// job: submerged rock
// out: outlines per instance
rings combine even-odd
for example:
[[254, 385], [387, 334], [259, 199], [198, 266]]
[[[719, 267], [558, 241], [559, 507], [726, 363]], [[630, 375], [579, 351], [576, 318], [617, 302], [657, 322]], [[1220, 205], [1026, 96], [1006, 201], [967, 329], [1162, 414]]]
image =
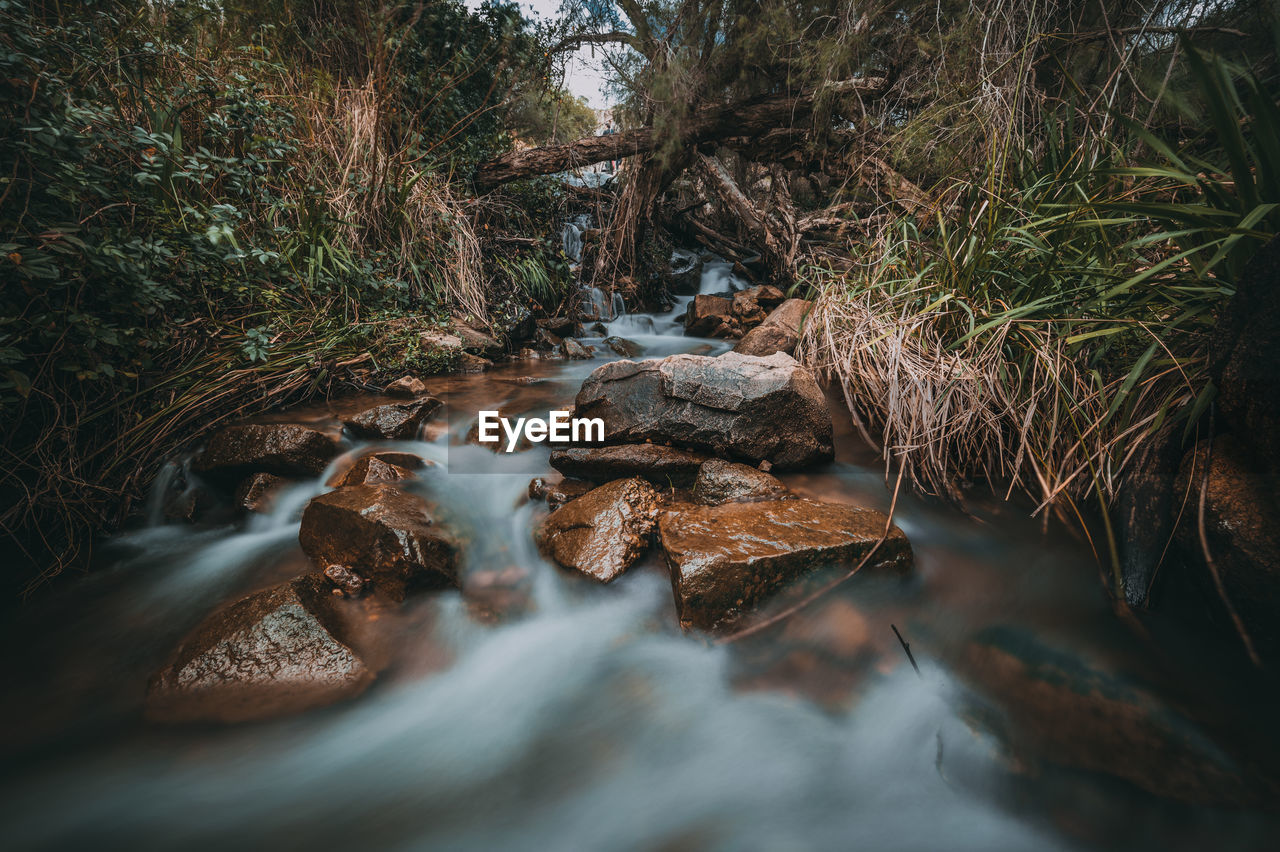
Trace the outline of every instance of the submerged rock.
[[314, 498], [303, 512], [299, 536], [302, 549], [318, 566], [343, 565], [371, 582], [377, 591], [394, 600], [403, 600], [408, 591], [418, 588], [435, 588], [458, 585], [457, 546], [452, 537], [433, 520], [431, 507], [422, 499], [388, 484], [348, 486]]
[[606, 444], [671, 443], [720, 456], [747, 460], [755, 464], [767, 460], [780, 469], [792, 469], [830, 460], [833, 455], [833, 425], [826, 401], [812, 373], [787, 355], [779, 353], [764, 359], [730, 352], [716, 358], [681, 354], [650, 362], [616, 361], [598, 368], [587, 378], [576, 398], [575, 416], [604, 420]]
[[[711, 630], [731, 624], [791, 582], [820, 567], [853, 566], [871, 550], [884, 532], [887, 518], [880, 512], [846, 505], [799, 499], [751, 503], [728, 503], [713, 507], [680, 507], [663, 512], [659, 520], [659, 540], [670, 568], [679, 617], [683, 626]], [[906, 571], [912, 564], [911, 548], [904, 534], [895, 526], [864, 570]]]
[[648, 483], [638, 477], [618, 480], [595, 489], [565, 505], [548, 516], [534, 533], [539, 547], [563, 567], [576, 570], [608, 583], [629, 568], [647, 550], [658, 507], [658, 495]]
[[750, 502], [785, 498], [792, 493], [776, 477], [750, 466], [717, 459], [711, 459], [702, 464], [698, 471], [693, 487], [694, 497], [700, 503], [714, 506], [729, 502]]
[[251, 595], [211, 615], [183, 641], [171, 661], [150, 683], [146, 703], [147, 718], [163, 722], [236, 722], [280, 716], [354, 697], [364, 690], [375, 677], [362, 660], [330, 631], [337, 622], [332, 616], [327, 585], [316, 576], [307, 576]]
[[255, 472], [271, 473], [283, 476], [313, 476], [322, 472], [338, 450], [335, 441], [324, 433], [305, 426], [282, 424], [250, 424], [227, 427], [215, 434], [204, 451], [194, 458], [192, 470], [218, 478], [236, 479]]
[[236, 503], [249, 511], [261, 513], [269, 508], [273, 492], [289, 481], [285, 478], [269, 473], [256, 473], [241, 482], [236, 491], [235, 498]]
[[706, 455], [656, 444], [626, 444], [606, 447], [579, 447], [552, 451], [550, 465], [567, 476], [603, 483], [622, 478], [638, 476], [662, 487], [684, 487], [692, 484], [700, 467], [707, 459]]
[[812, 306], [809, 301], [800, 299], [789, 299], [776, 308], [761, 324], [747, 333], [734, 347], [734, 351], [742, 354], [758, 356], [767, 356], [779, 352], [791, 354], [798, 342], [803, 323]]
[[967, 645], [957, 665], [957, 670], [995, 704], [989, 720], [1005, 728], [1001, 732], [1017, 753], [1040, 756], [1053, 763], [1116, 776], [1157, 795], [1195, 802], [1237, 806], [1267, 795], [1264, 782], [1257, 786], [1245, 783], [1235, 762], [1213, 744], [1191, 719], [1181, 714], [1139, 683], [1108, 667], [1105, 663], [1056, 646], [1022, 628], [999, 626], [986, 629]]
[[406, 375], [394, 381], [387, 385], [384, 392], [388, 395], [402, 397], [414, 397], [426, 394], [428, 390], [426, 384], [416, 377]]
[[415, 438], [423, 422], [442, 406], [442, 401], [429, 397], [424, 399], [406, 403], [393, 403], [376, 406], [342, 422], [357, 437], [396, 440], [411, 440]]

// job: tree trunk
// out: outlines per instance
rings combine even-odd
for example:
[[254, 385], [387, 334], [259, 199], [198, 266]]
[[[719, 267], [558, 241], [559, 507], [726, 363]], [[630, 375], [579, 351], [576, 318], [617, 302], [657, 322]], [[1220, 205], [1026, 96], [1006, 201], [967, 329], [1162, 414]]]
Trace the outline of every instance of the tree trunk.
[[[589, 137], [565, 144], [510, 152], [480, 165], [475, 175], [476, 188], [488, 190], [516, 179], [559, 172], [568, 169], [654, 151], [662, 141], [651, 127], [644, 127], [606, 136]], [[681, 141], [686, 146], [733, 137], [758, 135], [780, 127], [793, 127], [806, 121], [813, 113], [815, 91], [792, 95], [773, 95], [757, 97], [734, 103], [708, 106], [696, 111], [681, 132]], [[835, 87], [841, 92], [858, 91], [868, 100], [879, 95], [886, 88], [883, 78], [866, 78], [842, 82]]]

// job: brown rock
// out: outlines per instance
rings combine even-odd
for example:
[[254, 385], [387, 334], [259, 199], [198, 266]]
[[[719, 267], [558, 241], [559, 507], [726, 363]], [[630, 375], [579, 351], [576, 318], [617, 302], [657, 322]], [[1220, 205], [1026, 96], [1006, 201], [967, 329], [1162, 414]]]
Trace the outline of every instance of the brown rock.
[[385, 393], [392, 396], [405, 397], [414, 397], [423, 395], [427, 393], [427, 385], [415, 377], [407, 375], [390, 383], [385, 389]]
[[530, 499], [541, 499], [545, 501], [550, 509], [554, 510], [596, 488], [595, 484], [575, 479], [563, 479], [558, 482], [549, 482], [543, 478], [534, 478], [530, 483], [528, 491]]
[[331, 479], [329, 486], [340, 487], [369, 484], [395, 482], [414, 478], [414, 473], [410, 470], [376, 455], [367, 455], [360, 458], [345, 472]]
[[462, 341], [463, 349], [490, 357], [501, 354], [504, 348], [501, 342], [491, 335], [466, 322], [455, 319], [453, 333]]
[[412, 402], [381, 405], [365, 411], [342, 422], [356, 436], [366, 438], [379, 438], [393, 440], [410, 440], [416, 437], [423, 422], [443, 405], [439, 399], [427, 398]]
[[747, 333], [734, 348], [735, 352], [748, 355], [767, 356], [779, 352], [791, 354], [797, 344], [804, 320], [811, 309], [811, 302], [800, 299], [789, 299], [777, 308], [758, 326]]
[[228, 427], [215, 434], [204, 451], [194, 458], [192, 468], [196, 471], [216, 478], [235, 479], [254, 472], [272, 473], [283, 476], [311, 476], [321, 473], [338, 450], [336, 444], [328, 435], [311, 428], [294, 424], [248, 424]]
[[457, 585], [457, 546], [450, 535], [433, 521], [432, 508], [422, 499], [389, 485], [357, 485], [336, 490], [312, 499], [304, 511], [299, 534], [302, 549], [318, 566], [343, 565], [372, 582], [376, 590], [394, 600], [403, 600], [407, 592], [416, 588], [436, 588]]
[[[820, 567], [853, 566], [873, 548], [885, 529], [886, 516], [876, 511], [844, 505], [801, 499], [750, 503], [728, 503], [714, 507], [682, 507], [663, 512], [659, 520], [659, 539], [670, 568], [681, 625], [711, 630], [730, 625], [791, 582]], [[907, 570], [912, 564], [911, 548], [904, 534], [895, 526], [865, 570]]]
[[578, 360], [586, 360], [594, 357], [592, 350], [572, 338], [566, 338], [561, 343], [560, 350], [563, 355], [568, 358]]
[[549, 318], [536, 320], [538, 328], [546, 330], [557, 338], [571, 337], [575, 335], [577, 326], [577, 321], [572, 317], [560, 317], [556, 318]]
[[639, 476], [661, 487], [686, 487], [693, 483], [700, 467], [707, 458], [705, 455], [656, 444], [625, 444], [605, 447], [578, 447], [552, 451], [550, 465], [567, 476], [602, 483], [626, 477]]
[[685, 333], [689, 336], [708, 336], [722, 327], [731, 327], [733, 322], [732, 303], [730, 299], [720, 296], [698, 294], [690, 301], [685, 318]]
[[250, 511], [261, 513], [269, 510], [272, 492], [282, 485], [286, 484], [288, 480], [282, 477], [267, 473], [255, 473], [240, 483], [237, 489], [235, 496], [236, 503]]
[[613, 351], [620, 356], [627, 358], [635, 358], [640, 356], [645, 352], [644, 347], [633, 341], [617, 336], [612, 336], [604, 339], [604, 343]]
[[732, 299], [732, 312], [735, 318], [743, 328], [748, 328], [763, 322], [766, 317], [766, 313], [757, 300], [759, 288], [749, 288], [734, 293]]
[[709, 459], [699, 468], [693, 488], [695, 499], [701, 503], [714, 506], [729, 502], [751, 502], [786, 498], [791, 492], [776, 477], [749, 466], [717, 459]]
[[728, 352], [715, 358], [682, 354], [643, 362], [615, 361], [599, 367], [587, 378], [576, 398], [575, 416], [604, 420], [606, 444], [671, 443], [723, 457], [735, 458], [757, 463], [767, 459], [781, 471], [831, 460], [833, 426], [827, 403], [812, 373], [784, 353], [761, 359]]
[[540, 548], [560, 565], [589, 575], [602, 582], [609, 582], [629, 568], [647, 549], [658, 507], [658, 495], [648, 483], [638, 478], [618, 480], [597, 488], [561, 507], [546, 518], [534, 534]]
[[492, 366], [492, 361], [465, 351], [459, 354], [455, 363], [455, 368], [458, 373], [476, 373], [483, 372]]
[[346, 566], [336, 564], [326, 567], [323, 574], [334, 586], [337, 590], [349, 596], [357, 597], [363, 592], [366, 585], [364, 579]]
[[169, 664], [151, 681], [146, 702], [146, 717], [158, 722], [218, 721], [235, 722], [280, 716], [358, 696], [374, 678], [372, 673], [355, 653], [331, 632], [334, 625], [326, 582], [311, 575], [253, 594], [210, 616], [183, 641]]

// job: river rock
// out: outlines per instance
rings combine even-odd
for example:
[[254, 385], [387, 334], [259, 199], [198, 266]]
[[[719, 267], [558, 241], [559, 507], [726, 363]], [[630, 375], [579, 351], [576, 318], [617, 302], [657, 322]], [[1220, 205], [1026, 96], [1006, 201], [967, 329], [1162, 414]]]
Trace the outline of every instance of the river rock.
[[529, 485], [528, 492], [530, 499], [544, 499], [549, 508], [554, 511], [565, 504], [591, 491], [597, 486], [593, 483], [575, 479], [563, 479], [558, 482], [550, 482], [540, 477], [532, 480]]
[[648, 483], [639, 478], [617, 480], [595, 489], [552, 512], [537, 529], [535, 536], [540, 548], [561, 566], [579, 571], [603, 582], [609, 582], [629, 568], [647, 549], [658, 508], [658, 494]]
[[575, 417], [601, 418], [605, 425], [605, 443], [671, 443], [716, 455], [759, 463], [768, 459], [777, 469], [792, 469], [830, 460], [833, 456], [833, 425], [826, 401], [812, 373], [787, 355], [780, 353], [764, 358], [728, 353], [719, 357], [676, 355], [661, 360], [612, 362], [593, 371], [577, 394]]
[[1200, 803], [1239, 806], [1264, 794], [1243, 782], [1236, 763], [1216, 746], [1193, 721], [1136, 680], [1102, 661], [1060, 646], [1021, 627], [996, 626], [985, 629], [964, 647], [955, 669], [996, 707], [983, 715], [1002, 725], [1003, 738], [1019, 753], [1043, 757], [1050, 762], [1119, 777], [1153, 794]]
[[[871, 550], [884, 532], [887, 516], [873, 510], [803, 499], [748, 503], [727, 503], [712, 507], [678, 507], [663, 512], [659, 520], [659, 539], [671, 571], [678, 613], [682, 626], [710, 630], [728, 626], [791, 582], [821, 567], [853, 566]], [[911, 548], [905, 536], [895, 525], [865, 570], [907, 571], [912, 563]]]
[[236, 490], [235, 499], [237, 504], [250, 511], [259, 513], [266, 511], [269, 507], [272, 494], [276, 489], [288, 482], [285, 478], [270, 473], [256, 473], [242, 481]]
[[538, 328], [548, 331], [558, 339], [561, 338], [575, 336], [577, 327], [577, 320], [572, 317], [564, 317], [547, 318], [537, 320], [537, 324]]
[[330, 482], [332, 486], [340, 487], [369, 484], [395, 482], [415, 478], [412, 470], [376, 455], [367, 455], [360, 458], [347, 470]]
[[557, 335], [548, 329], [543, 327], [539, 327], [534, 336], [534, 346], [539, 349], [550, 351], [558, 351], [561, 347], [563, 343], [563, 338]]
[[755, 287], [735, 292], [732, 297], [732, 312], [736, 320], [744, 328], [750, 328], [763, 322], [766, 317], [766, 312], [761, 306], [757, 299], [761, 287]]
[[416, 437], [423, 422], [443, 404], [439, 399], [429, 398], [406, 403], [393, 403], [377, 406], [342, 422], [357, 437], [396, 440], [410, 440]]
[[453, 330], [454, 335], [460, 339], [465, 350], [489, 357], [494, 357], [501, 354], [504, 349], [503, 344], [490, 334], [464, 321], [455, 319]]
[[713, 506], [731, 502], [751, 502], [786, 498], [791, 492], [776, 477], [750, 466], [718, 459], [710, 459], [700, 466], [693, 487], [694, 498], [700, 503]]
[[638, 476], [662, 487], [688, 487], [694, 480], [700, 467], [707, 459], [706, 455], [656, 444], [626, 444], [606, 447], [576, 447], [553, 451], [550, 457], [550, 465], [567, 476], [603, 483], [621, 478]]
[[670, 264], [670, 275], [668, 279], [668, 287], [670, 292], [683, 295], [696, 294], [700, 286], [704, 264], [703, 259], [695, 253], [686, 251], [673, 254]]
[[635, 358], [641, 356], [645, 350], [643, 346], [630, 340], [616, 336], [612, 336], [604, 339], [604, 343], [613, 351], [620, 356], [627, 358]]
[[452, 537], [434, 521], [432, 507], [420, 498], [388, 484], [347, 486], [312, 499], [303, 513], [299, 535], [302, 550], [322, 569], [334, 564], [345, 566], [372, 583], [377, 591], [394, 600], [402, 600], [411, 589], [456, 586], [458, 578], [457, 546]]
[[146, 703], [146, 717], [158, 722], [239, 722], [289, 714], [351, 698], [362, 692], [375, 677], [362, 660], [331, 632], [337, 629], [327, 584], [312, 574], [253, 594], [211, 615], [184, 640], [167, 666], [150, 683]]
[[217, 478], [236, 479], [255, 472], [273, 473], [282, 476], [313, 476], [322, 472], [338, 450], [335, 441], [323, 432], [301, 425], [277, 423], [273, 424], [250, 424], [227, 427], [215, 434], [204, 451], [194, 458], [192, 465], [194, 471]]
[[587, 347], [572, 338], [566, 338], [561, 342], [560, 349], [561, 353], [567, 358], [579, 360], [586, 360], [594, 357], [593, 352]]
[[399, 397], [414, 397], [426, 394], [428, 390], [426, 384], [416, 377], [406, 375], [388, 384], [384, 390], [387, 395]]
[[734, 302], [723, 296], [698, 294], [690, 301], [685, 316], [685, 335], [702, 337], [715, 336], [725, 337], [733, 335], [734, 318], [732, 310]]
[[463, 373], [478, 373], [483, 372], [492, 366], [493, 362], [483, 357], [464, 351], [458, 354], [454, 362], [456, 372]]
[[797, 344], [804, 320], [811, 309], [811, 304], [808, 300], [798, 299], [789, 299], [773, 310], [761, 324], [747, 333], [734, 347], [734, 351], [743, 354], [759, 356], [767, 356], [779, 352], [791, 354]]

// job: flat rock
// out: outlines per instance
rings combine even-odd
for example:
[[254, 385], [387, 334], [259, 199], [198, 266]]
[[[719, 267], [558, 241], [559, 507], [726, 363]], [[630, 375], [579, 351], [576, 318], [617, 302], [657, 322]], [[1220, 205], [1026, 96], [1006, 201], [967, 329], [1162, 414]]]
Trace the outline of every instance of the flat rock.
[[402, 600], [412, 589], [456, 586], [458, 580], [457, 545], [450, 534], [434, 522], [433, 509], [425, 500], [387, 484], [347, 486], [312, 499], [303, 512], [299, 536], [302, 549], [321, 570], [335, 564], [347, 567], [374, 586], [375, 590], [394, 600]]
[[213, 436], [205, 450], [194, 458], [192, 467], [196, 472], [220, 478], [238, 479], [252, 473], [261, 472], [285, 476], [313, 476], [322, 472], [338, 450], [335, 441], [323, 432], [296, 424], [246, 424], [224, 428]]
[[[659, 540], [669, 565], [681, 625], [707, 630], [728, 626], [793, 581], [821, 567], [853, 566], [873, 548], [885, 529], [886, 516], [876, 511], [845, 505], [798, 499], [751, 503], [727, 503], [713, 507], [679, 507], [664, 511], [659, 519]], [[865, 570], [907, 571], [912, 563], [911, 547], [902, 531], [894, 527]]]
[[712, 506], [730, 502], [750, 502], [785, 498], [792, 494], [781, 481], [769, 474], [747, 465], [711, 458], [699, 467], [693, 487], [694, 496], [697, 502]]
[[576, 447], [552, 451], [550, 465], [567, 476], [602, 483], [626, 477], [639, 476], [661, 487], [686, 487], [693, 483], [700, 467], [708, 458], [702, 454], [656, 444], [626, 444], [606, 447]]
[[184, 640], [167, 666], [151, 680], [146, 701], [146, 717], [158, 722], [239, 722], [289, 714], [351, 698], [362, 692], [375, 677], [362, 660], [331, 632], [336, 622], [331, 613], [328, 584], [311, 575], [253, 594], [211, 615]]
[[440, 400], [429, 397], [424, 399], [403, 403], [393, 403], [376, 406], [342, 422], [356, 437], [396, 440], [411, 440], [416, 437], [423, 422], [443, 405]]
[[768, 356], [778, 352], [791, 354], [798, 342], [803, 323], [812, 306], [808, 300], [798, 299], [789, 299], [772, 311], [762, 323], [749, 331], [734, 347], [734, 351], [742, 354], [758, 356]]
[[603, 582], [610, 582], [629, 568], [647, 549], [658, 509], [658, 494], [641, 478], [620, 479], [595, 489], [552, 512], [535, 531], [535, 538], [540, 548], [563, 567], [579, 571]]
[[793, 469], [827, 461], [833, 457], [833, 426], [827, 403], [811, 371], [781, 352], [765, 358], [728, 353], [719, 357], [676, 355], [660, 360], [610, 362], [593, 371], [577, 394], [575, 416], [604, 420], [606, 444], [670, 443], [718, 456], [758, 463], [768, 460], [777, 469]]

